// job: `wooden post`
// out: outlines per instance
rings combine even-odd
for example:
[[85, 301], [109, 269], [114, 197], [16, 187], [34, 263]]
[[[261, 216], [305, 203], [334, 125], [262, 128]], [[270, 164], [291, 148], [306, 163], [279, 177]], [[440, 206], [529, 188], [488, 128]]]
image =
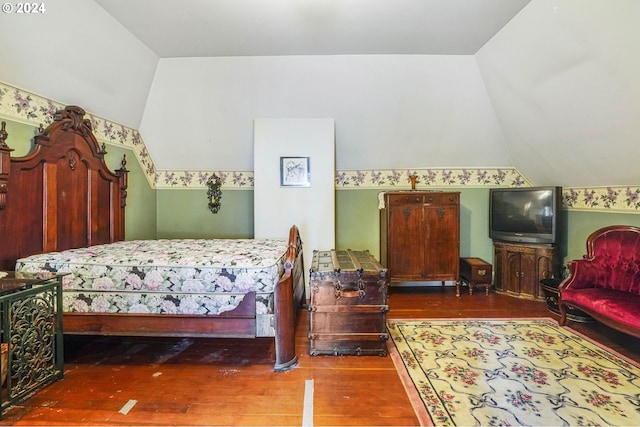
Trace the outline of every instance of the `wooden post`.
[[4, 209], [7, 201], [8, 185], [10, 166], [10, 152], [13, 151], [6, 143], [8, 135], [6, 131], [6, 122], [2, 120], [0, 131], [0, 209]]

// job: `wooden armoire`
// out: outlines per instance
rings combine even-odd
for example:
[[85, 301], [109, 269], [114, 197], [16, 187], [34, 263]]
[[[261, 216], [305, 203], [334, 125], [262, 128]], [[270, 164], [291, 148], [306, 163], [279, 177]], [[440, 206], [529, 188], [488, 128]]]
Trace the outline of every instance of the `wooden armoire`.
[[384, 193], [384, 206], [380, 210], [380, 263], [388, 269], [391, 283], [425, 281], [459, 281], [460, 192], [418, 191], [411, 191], [396, 191]]

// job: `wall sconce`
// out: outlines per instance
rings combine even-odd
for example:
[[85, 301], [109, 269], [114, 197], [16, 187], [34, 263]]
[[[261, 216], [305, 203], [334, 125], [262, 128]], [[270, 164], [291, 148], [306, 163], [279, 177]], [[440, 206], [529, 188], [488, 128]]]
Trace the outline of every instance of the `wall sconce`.
[[207, 181], [206, 185], [208, 189], [207, 194], [208, 203], [208, 207], [211, 212], [215, 214], [220, 210], [221, 206], [221, 199], [222, 195], [221, 188], [221, 180], [216, 174], [212, 174]]

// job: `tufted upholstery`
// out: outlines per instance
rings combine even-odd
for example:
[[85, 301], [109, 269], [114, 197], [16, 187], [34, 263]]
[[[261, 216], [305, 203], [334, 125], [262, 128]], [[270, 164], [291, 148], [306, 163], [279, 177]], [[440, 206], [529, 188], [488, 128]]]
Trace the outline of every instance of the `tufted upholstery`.
[[559, 306], [561, 314], [560, 324], [566, 324], [566, 307], [577, 308], [589, 314], [597, 320], [619, 330], [640, 338], [640, 228], [631, 226], [609, 226], [596, 231], [587, 238], [587, 253], [582, 259], [574, 260], [569, 264], [570, 274], [559, 286]]

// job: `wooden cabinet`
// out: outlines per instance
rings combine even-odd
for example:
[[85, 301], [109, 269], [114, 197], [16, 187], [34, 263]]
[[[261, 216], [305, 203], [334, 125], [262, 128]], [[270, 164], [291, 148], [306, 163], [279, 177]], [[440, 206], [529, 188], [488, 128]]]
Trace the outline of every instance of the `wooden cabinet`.
[[539, 299], [544, 299], [544, 294], [540, 288], [540, 280], [560, 276], [560, 258], [557, 253], [557, 247], [550, 245], [529, 245], [494, 242], [494, 252], [495, 282], [496, 290], [518, 296]]
[[384, 207], [380, 212], [380, 221], [381, 263], [388, 268], [391, 282], [432, 281], [459, 281], [459, 242], [460, 192], [399, 191], [384, 193]]

